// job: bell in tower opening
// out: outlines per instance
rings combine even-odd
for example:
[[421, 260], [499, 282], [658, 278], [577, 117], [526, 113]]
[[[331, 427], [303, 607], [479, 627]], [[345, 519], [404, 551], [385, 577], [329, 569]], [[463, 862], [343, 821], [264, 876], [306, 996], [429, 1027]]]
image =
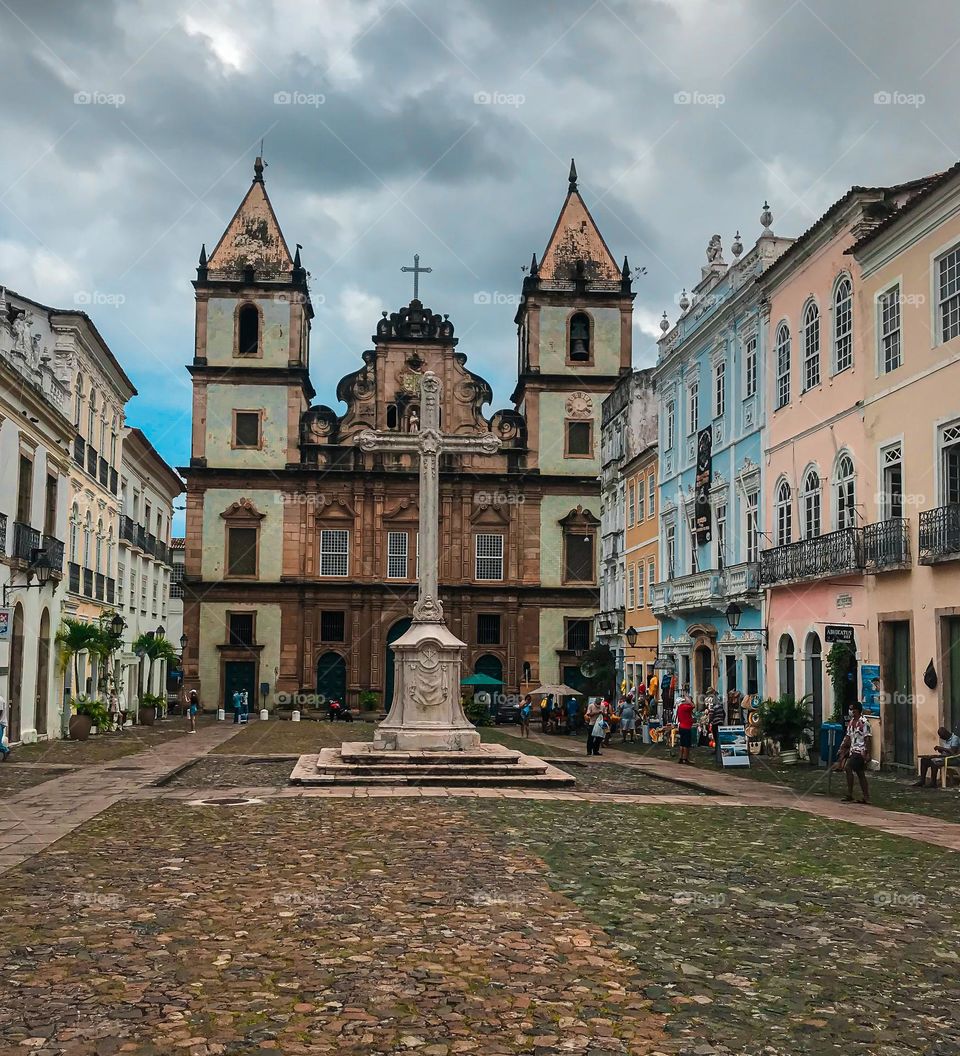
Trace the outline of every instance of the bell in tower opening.
[[579, 312], [571, 317], [569, 333], [569, 359], [573, 362], [588, 362], [590, 358], [590, 323], [589, 318], [585, 313]]

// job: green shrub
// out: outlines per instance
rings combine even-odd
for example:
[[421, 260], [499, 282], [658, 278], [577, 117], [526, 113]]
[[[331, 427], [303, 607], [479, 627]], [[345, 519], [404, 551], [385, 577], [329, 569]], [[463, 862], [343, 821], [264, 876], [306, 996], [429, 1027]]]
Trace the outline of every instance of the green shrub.
[[93, 725], [99, 729], [106, 729], [110, 724], [110, 719], [108, 709], [102, 701], [82, 696], [71, 701], [72, 710], [78, 715], [87, 715], [91, 720]]
[[478, 727], [489, 726], [491, 723], [488, 706], [472, 697], [464, 703], [464, 710], [467, 717], [472, 724]]
[[380, 704], [380, 695], [376, 691], [366, 690], [359, 694], [359, 706], [361, 711], [373, 711], [377, 710]]
[[811, 738], [808, 729], [812, 723], [808, 705], [809, 697], [804, 697], [799, 700], [789, 695], [785, 695], [775, 700], [769, 699], [761, 702], [758, 709], [761, 729], [764, 735], [778, 742], [784, 751], [795, 750], [801, 743], [810, 744]]

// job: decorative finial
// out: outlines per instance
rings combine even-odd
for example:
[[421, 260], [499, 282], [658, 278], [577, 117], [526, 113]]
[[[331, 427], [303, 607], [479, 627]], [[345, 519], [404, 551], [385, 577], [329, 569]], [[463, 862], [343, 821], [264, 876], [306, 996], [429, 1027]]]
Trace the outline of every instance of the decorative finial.
[[205, 246], [205, 242], [201, 248], [199, 259], [199, 267], [204, 268], [207, 266], [207, 256]]
[[254, 182], [264, 183], [263, 178], [264, 163], [261, 156], [257, 156], [255, 160], [254, 167], [255, 176], [254, 177]]
[[537, 277], [539, 273], [539, 265], [537, 259], [535, 251], [532, 256], [530, 267], [530, 277]]
[[625, 254], [623, 261], [621, 272], [621, 279], [629, 279], [630, 275], [630, 270], [627, 256]]
[[670, 329], [670, 325], [666, 310], [664, 311], [661, 319], [659, 325], [662, 333], [666, 333]]
[[678, 302], [681, 311], [685, 312], [690, 307], [690, 301], [687, 295], [685, 288], [683, 289]]
[[578, 178], [575, 163], [575, 161], [572, 157], [570, 167], [568, 178], [569, 184], [569, 191], [576, 191]]
[[765, 199], [760, 218], [760, 222], [763, 228], [765, 234], [771, 233], [770, 231], [773, 219], [773, 216], [768, 203]]
[[743, 245], [739, 231], [737, 230], [731, 247], [731, 251], [735, 259], [739, 258], [743, 251]]
[[302, 248], [301, 244], [296, 244], [295, 252], [294, 265], [294, 269], [302, 269], [300, 251]]

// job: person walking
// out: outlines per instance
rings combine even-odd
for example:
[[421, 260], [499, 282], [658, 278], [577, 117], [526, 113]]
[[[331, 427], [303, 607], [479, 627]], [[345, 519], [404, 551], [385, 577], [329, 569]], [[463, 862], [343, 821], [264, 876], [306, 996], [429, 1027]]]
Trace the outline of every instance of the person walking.
[[187, 708], [189, 723], [189, 733], [194, 734], [197, 732], [196, 725], [199, 708], [199, 704], [198, 695], [196, 690], [191, 690]]
[[528, 738], [530, 737], [530, 724], [532, 713], [532, 699], [529, 693], [523, 699], [519, 711], [519, 720], [521, 735]]
[[9, 758], [11, 750], [5, 742], [5, 738], [7, 722], [7, 705], [6, 698], [0, 694], [0, 752], [2, 752], [4, 763]]
[[629, 734], [630, 742], [635, 742], [636, 722], [636, 712], [632, 696], [628, 696], [623, 703], [620, 719], [620, 730], [622, 743], [626, 742]]
[[597, 715], [592, 725], [588, 727], [587, 754], [598, 756], [601, 754], [601, 746], [609, 732], [610, 727], [601, 709]]
[[685, 694], [677, 708], [677, 720], [679, 739], [679, 751], [678, 764], [690, 764], [690, 750], [692, 742], [694, 719], [694, 707], [689, 695]]
[[576, 696], [572, 696], [567, 699], [566, 705], [567, 717], [567, 731], [568, 735], [576, 734], [579, 730], [579, 702]]
[[[842, 799], [846, 802], [853, 802], [853, 786], [854, 776], [857, 777], [862, 795], [861, 803], [869, 805], [869, 793], [866, 775], [866, 762], [870, 754], [870, 744], [872, 733], [869, 722], [864, 715], [861, 702], [854, 702], [851, 706], [851, 714], [844, 743], [847, 748], [847, 756], [845, 768], [847, 788], [847, 795]], [[840, 745], [842, 754], [844, 745]]]
[[708, 710], [709, 719], [716, 757], [720, 760], [720, 754], [719, 727], [726, 724], [726, 709], [720, 694], [711, 686], [707, 692], [704, 703]]

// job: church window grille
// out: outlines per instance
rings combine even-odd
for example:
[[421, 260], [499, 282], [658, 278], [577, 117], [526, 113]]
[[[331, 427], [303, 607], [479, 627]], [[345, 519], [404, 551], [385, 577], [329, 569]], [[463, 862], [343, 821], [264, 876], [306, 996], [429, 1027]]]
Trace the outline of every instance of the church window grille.
[[586, 651], [590, 646], [592, 619], [568, 618], [566, 622], [566, 650], [573, 652]]
[[499, 534], [482, 533], [476, 535], [476, 579], [490, 581], [503, 579], [503, 536]]
[[253, 303], [246, 303], [241, 306], [238, 312], [238, 333], [237, 352], [239, 356], [248, 357], [254, 357], [259, 355], [259, 342], [260, 314], [258, 308]]
[[251, 612], [228, 613], [228, 640], [230, 645], [237, 646], [252, 646], [255, 642], [255, 614]]
[[[227, 526], [227, 575], [241, 577], [254, 577], [257, 572], [257, 553], [258, 529], [251, 527]], [[146, 609], [146, 587], [144, 583], [142, 607]]]
[[404, 531], [389, 531], [388, 536], [388, 562], [387, 577], [393, 579], [406, 579], [408, 575], [408, 533]]
[[320, 625], [320, 637], [322, 642], [343, 642], [345, 638], [345, 613], [341, 610], [325, 610], [321, 612]]
[[325, 529], [321, 531], [320, 572], [321, 576], [347, 576], [349, 567], [348, 553], [349, 543], [349, 530], [343, 529]]
[[501, 645], [501, 615], [496, 613], [480, 613], [477, 617], [477, 645]]

